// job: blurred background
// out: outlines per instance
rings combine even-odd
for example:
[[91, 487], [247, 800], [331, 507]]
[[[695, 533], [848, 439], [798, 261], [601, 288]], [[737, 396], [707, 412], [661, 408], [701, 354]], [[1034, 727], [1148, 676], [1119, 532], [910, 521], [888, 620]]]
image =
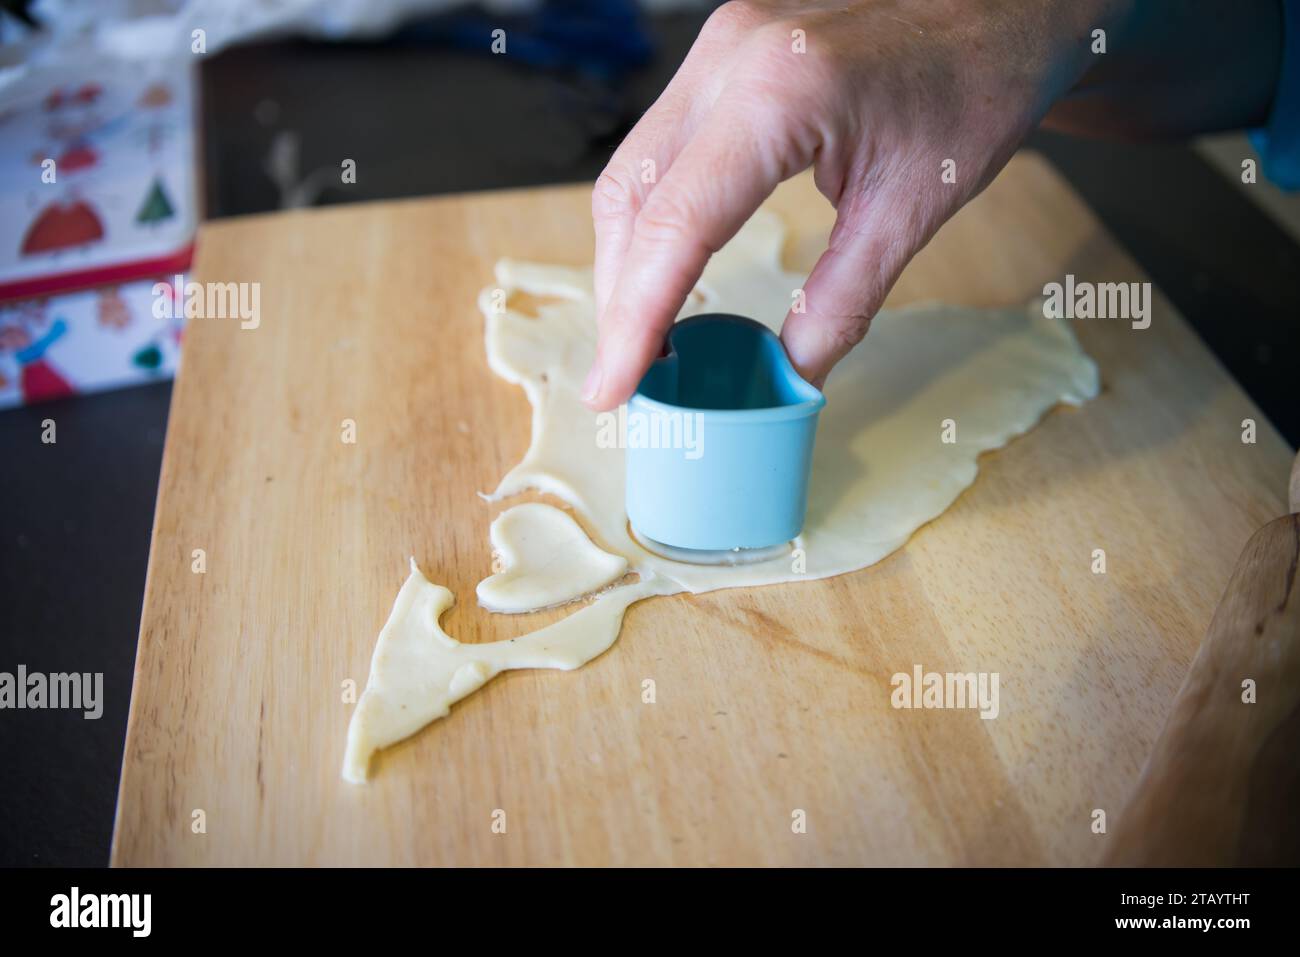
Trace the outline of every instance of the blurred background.
[[[183, 323], [149, 315], [152, 282], [184, 272], [205, 220], [307, 206], [592, 180], [680, 63], [714, 3], [685, 0], [567, 0], [461, 3], [444, 0], [267, 0], [100, 2], [3, 0], [0, 22], [0, 419], [0, 578], [3, 588], [0, 670], [104, 672], [104, 717], [86, 722], [79, 711], [0, 712], [0, 865], [103, 865], [108, 858], [152, 519], [173, 373], [182, 353]], [[1172, 145], [1094, 142], [1036, 133], [1026, 148], [1040, 151], [1055, 165], [1293, 445], [1300, 441], [1300, 405], [1288, 394], [1300, 327], [1300, 203], [1265, 182], [1242, 184], [1241, 161], [1254, 155], [1243, 133]], [[364, 171], [353, 185], [339, 185], [343, 157]], [[506, 30], [507, 55], [490, 51], [495, 30]], [[57, 423], [57, 442], [40, 441], [46, 421]], [[47, 158], [56, 158], [56, 180], [41, 181]]]

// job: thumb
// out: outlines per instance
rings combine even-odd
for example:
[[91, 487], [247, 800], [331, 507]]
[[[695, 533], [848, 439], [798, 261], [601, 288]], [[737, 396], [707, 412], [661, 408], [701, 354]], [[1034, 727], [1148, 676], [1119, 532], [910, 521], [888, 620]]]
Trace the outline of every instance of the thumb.
[[926, 240], [909, 205], [898, 201], [894, 196], [878, 195], [842, 205], [825, 252], [821, 255], [804, 286], [802, 302], [796, 302], [784, 321], [781, 336], [792, 363], [806, 380], [821, 388], [830, 370], [864, 338], [874, 317], [905, 265]]

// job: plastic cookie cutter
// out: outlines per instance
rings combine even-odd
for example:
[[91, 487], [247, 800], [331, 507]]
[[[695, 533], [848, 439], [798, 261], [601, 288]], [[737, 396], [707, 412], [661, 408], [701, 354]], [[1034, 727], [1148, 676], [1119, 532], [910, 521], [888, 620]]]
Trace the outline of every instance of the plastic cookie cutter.
[[816, 426], [826, 398], [795, 371], [778, 336], [757, 321], [734, 315], [706, 313], [680, 321], [668, 333], [666, 354], [653, 363], [626, 406], [626, 509], [633, 536], [648, 550], [672, 560], [708, 564], [740, 564], [782, 556], [803, 527]]

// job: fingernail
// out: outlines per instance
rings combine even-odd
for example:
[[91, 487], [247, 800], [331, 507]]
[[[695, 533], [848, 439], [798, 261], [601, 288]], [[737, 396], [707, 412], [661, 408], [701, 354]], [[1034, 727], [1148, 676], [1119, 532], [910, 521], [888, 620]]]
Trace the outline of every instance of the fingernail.
[[589, 403], [595, 399], [600, 390], [603, 379], [603, 374], [598, 357], [593, 363], [584, 383], [581, 395], [582, 400]]

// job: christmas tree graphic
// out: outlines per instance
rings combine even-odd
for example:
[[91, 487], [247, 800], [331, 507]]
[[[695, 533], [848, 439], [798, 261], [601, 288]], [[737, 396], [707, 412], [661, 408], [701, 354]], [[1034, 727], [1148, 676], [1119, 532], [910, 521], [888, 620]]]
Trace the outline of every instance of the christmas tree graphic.
[[174, 209], [167, 195], [160, 178], [155, 178], [149, 192], [136, 216], [136, 222], [142, 224], [152, 224], [169, 218], [174, 215]]
[[136, 352], [132, 358], [132, 362], [140, 368], [151, 371], [157, 370], [161, 366], [163, 359], [162, 353], [156, 343], [151, 342]]

